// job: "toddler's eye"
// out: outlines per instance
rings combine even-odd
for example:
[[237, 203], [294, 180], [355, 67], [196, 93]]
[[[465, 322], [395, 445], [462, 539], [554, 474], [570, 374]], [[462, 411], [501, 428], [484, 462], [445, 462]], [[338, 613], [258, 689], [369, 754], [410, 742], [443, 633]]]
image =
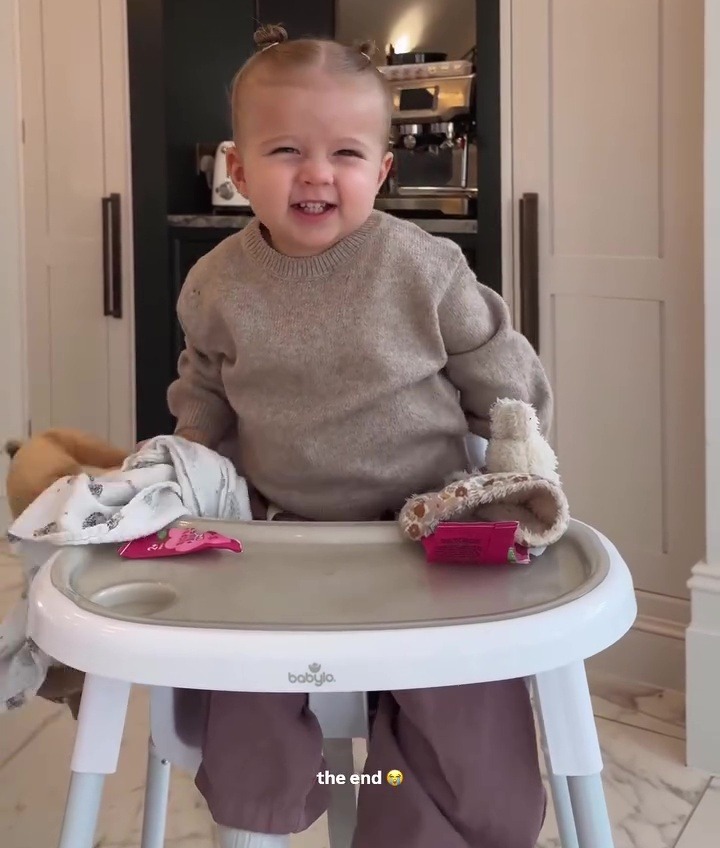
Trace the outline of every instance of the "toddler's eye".
[[343, 156], [347, 156], [359, 158], [363, 158], [362, 153], [356, 150], [350, 149], [344, 149], [337, 151], [337, 155]]
[[282, 153], [298, 153], [298, 150], [296, 148], [288, 147], [278, 147], [273, 150], [271, 154]]

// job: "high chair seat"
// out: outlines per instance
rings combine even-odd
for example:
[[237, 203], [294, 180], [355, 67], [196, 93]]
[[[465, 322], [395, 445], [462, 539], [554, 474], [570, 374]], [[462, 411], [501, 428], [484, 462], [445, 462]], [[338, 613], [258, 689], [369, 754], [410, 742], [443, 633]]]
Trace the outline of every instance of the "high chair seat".
[[[600, 780], [602, 764], [583, 661], [613, 644], [630, 629], [637, 611], [630, 573], [612, 543], [590, 527], [574, 520], [564, 538], [529, 566], [485, 567], [427, 565], [421, 546], [404, 540], [396, 523], [346, 524], [193, 521], [191, 525], [241, 538], [245, 552], [140, 561], [121, 560], [114, 548], [97, 546], [59, 550], [43, 567], [30, 588], [29, 634], [42, 649], [59, 661], [87, 673], [72, 764], [73, 775], [59, 848], [91, 848], [104, 776], [116, 769], [131, 684], [153, 686], [152, 735], [144, 848], [162, 846], [167, 778], [163, 755], [192, 770], [198, 766], [198, 740], [179, 747], [176, 735], [164, 735], [173, 688], [274, 692], [309, 691], [327, 741], [366, 734], [366, 703], [352, 693], [452, 685], [504, 679], [530, 678], [534, 691], [563, 848], [611, 848], [612, 838]], [[345, 826], [331, 826], [332, 848], [347, 848], [352, 830], [345, 794]], [[347, 746], [341, 754], [347, 766]]]

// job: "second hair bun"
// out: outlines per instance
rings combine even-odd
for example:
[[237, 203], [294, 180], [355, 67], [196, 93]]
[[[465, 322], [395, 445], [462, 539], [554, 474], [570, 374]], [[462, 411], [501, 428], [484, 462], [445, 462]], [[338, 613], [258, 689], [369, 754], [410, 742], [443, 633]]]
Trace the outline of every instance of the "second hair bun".
[[277, 25], [266, 25], [260, 27], [254, 34], [254, 42], [259, 49], [263, 49], [270, 46], [284, 42], [288, 40], [288, 34], [284, 27]]

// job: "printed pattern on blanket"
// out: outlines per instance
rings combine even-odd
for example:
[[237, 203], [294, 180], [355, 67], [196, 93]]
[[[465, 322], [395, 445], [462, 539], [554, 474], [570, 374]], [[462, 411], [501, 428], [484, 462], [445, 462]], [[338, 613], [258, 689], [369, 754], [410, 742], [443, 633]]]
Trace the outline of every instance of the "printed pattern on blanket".
[[25, 588], [19, 601], [0, 626], [0, 712], [18, 708], [38, 692], [53, 662], [27, 635], [28, 593], [33, 579], [41, 567], [57, 550], [58, 546], [113, 543], [128, 541], [159, 531], [181, 518], [190, 516], [231, 520], [250, 520], [252, 516], [247, 484], [230, 461], [205, 447], [174, 436], [158, 436], [126, 460], [121, 469], [96, 478], [85, 474], [60, 479], [39, 496], [10, 527], [7, 537], [21, 556]]

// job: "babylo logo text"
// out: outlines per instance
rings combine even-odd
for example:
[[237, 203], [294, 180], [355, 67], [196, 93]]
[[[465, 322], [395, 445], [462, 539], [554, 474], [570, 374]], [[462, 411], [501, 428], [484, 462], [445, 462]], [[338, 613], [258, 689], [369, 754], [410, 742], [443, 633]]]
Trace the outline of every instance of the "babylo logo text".
[[290, 683], [303, 683], [301, 684], [311, 683], [319, 688], [325, 683], [331, 683], [335, 681], [334, 675], [321, 671], [321, 665], [317, 663], [312, 663], [308, 665], [308, 671], [300, 674], [296, 674], [288, 673], [288, 679]]

